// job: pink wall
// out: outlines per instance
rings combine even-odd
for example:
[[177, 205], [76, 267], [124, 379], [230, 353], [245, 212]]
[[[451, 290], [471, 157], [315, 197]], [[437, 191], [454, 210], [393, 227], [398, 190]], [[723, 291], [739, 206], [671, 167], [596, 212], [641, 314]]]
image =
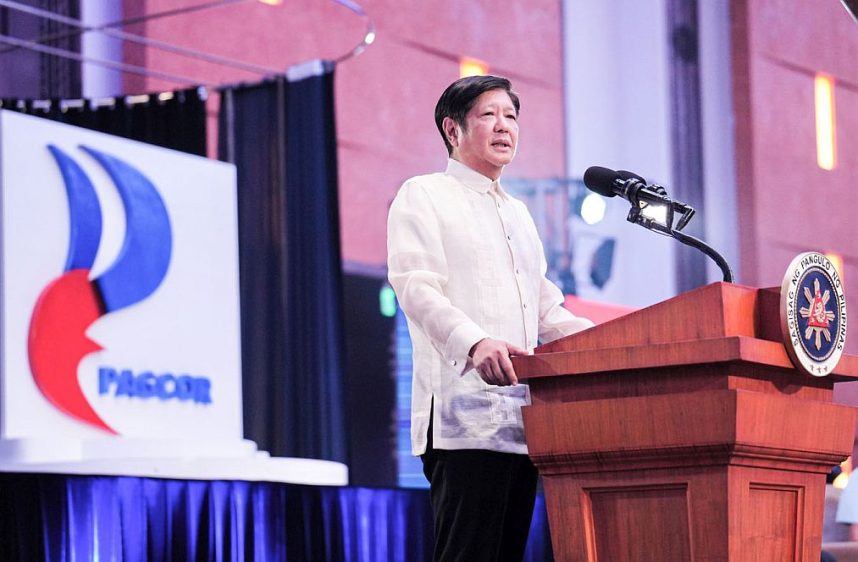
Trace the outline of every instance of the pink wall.
[[[858, 302], [858, 199], [855, 178], [858, 174], [858, 71], [854, 61], [858, 48], [858, 27], [838, 2], [797, 2], [793, 0], [732, 0], [734, 97], [736, 112], [736, 158], [743, 283], [759, 286], [779, 286], [785, 270], [793, 256], [807, 250], [832, 251], [843, 255], [847, 295], [853, 310]], [[837, 167], [830, 172], [817, 166], [814, 106], [814, 73], [825, 72], [836, 78]], [[847, 351], [858, 354], [858, 336], [847, 341]]]
[[[562, 74], [561, 3], [557, 0], [499, 3], [488, 0], [471, 1], [360, 0], [377, 25], [378, 39], [362, 55], [343, 64], [336, 72], [336, 91], [343, 259], [379, 267], [385, 263], [387, 206], [401, 183], [410, 176], [442, 169], [447, 155], [433, 121], [434, 105], [443, 88], [458, 77], [458, 57], [464, 55], [487, 61], [492, 72], [510, 77], [522, 98], [521, 149], [507, 175], [519, 177], [565, 176]], [[333, 58], [351, 49], [363, 36], [364, 23], [344, 8], [328, 1], [288, 1], [275, 8], [251, 1], [202, 13], [150, 22], [135, 29], [148, 36], [279, 69], [313, 58]], [[158, 70], [199, 77], [202, 81], [219, 84], [258, 80], [258, 76], [152, 50], [126, 48], [126, 56]], [[173, 0], [125, 1], [126, 16], [144, 11], [149, 14], [176, 6]], [[128, 78], [127, 89], [139, 92], [173, 89], [178, 85], [157, 80]], [[209, 104], [212, 119], [216, 117], [217, 98]], [[215, 120], [211, 120], [210, 139], [214, 147]]]
[[[732, 0], [734, 97], [736, 112], [736, 158], [743, 283], [760, 286], [778, 286], [791, 257], [806, 250], [835, 251], [843, 256], [847, 299], [854, 317], [858, 300], [858, 201], [855, 179], [858, 168], [858, 71], [854, 61], [858, 48], [858, 27], [838, 2], [797, 2], [793, 0]], [[816, 156], [813, 75], [820, 70], [836, 78], [837, 167], [830, 172], [817, 167]], [[858, 383], [835, 385], [835, 401], [858, 406]], [[846, 352], [858, 354], [858, 339], [853, 320], [852, 336], [847, 339]], [[858, 452], [856, 440], [852, 464]]]

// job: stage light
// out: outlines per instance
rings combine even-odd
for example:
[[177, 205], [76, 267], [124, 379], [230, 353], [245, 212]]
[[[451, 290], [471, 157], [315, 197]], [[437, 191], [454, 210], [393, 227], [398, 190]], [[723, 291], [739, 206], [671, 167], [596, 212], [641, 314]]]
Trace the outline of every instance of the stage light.
[[370, 31], [365, 35], [364, 42], [367, 46], [373, 43], [376, 38], [376, 34], [374, 31]]
[[282, 2], [282, 0], [257, 0], [261, 3], [273, 6], [280, 5]]
[[815, 78], [815, 109], [816, 125], [817, 159], [818, 164], [822, 169], [831, 170], [836, 167], [836, 145], [834, 83], [834, 79], [830, 76], [823, 73], [818, 73]]
[[487, 74], [489, 68], [487, 63], [477, 59], [466, 57], [460, 57], [460, 69], [459, 74], [460, 78], [471, 76], [479, 76]]
[[151, 98], [148, 94], [140, 94], [138, 95], [130, 95], [125, 97], [125, 103], [130, 106], [133, 105], [150, 102]]
[[584, 197], [581, 203], [579, 213], [586, 224], [593, 225], [603, 220], [606, 209], [606, 203], [603, 197], [595, 193], [590, 193]]
[[389, 318], [396, 316], [397, 306], [396, 299], [394, 290], [388, 285], [384, 285], [381, 289], [379, 295], [379, 299], [380, 313], [384, 316]]

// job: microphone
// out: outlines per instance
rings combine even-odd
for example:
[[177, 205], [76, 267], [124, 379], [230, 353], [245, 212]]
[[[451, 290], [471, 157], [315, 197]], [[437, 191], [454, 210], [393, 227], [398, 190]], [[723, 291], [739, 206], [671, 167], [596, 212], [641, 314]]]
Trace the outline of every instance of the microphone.
[[[621, 179], [625, 180], [632, 179], [636, 179], [644, 183], [644, 184], [648, 184], [648, 181], [644, 178], [632, 172], [624, 170], [618, 170], [617, 173]], [[663, 186], [656, 184], [652, 184], [648, 186], [661, 195], [667, 196], [667, 191]]]
[[605, 197], [613, 197], [617, 194], [615, 191], [615, 182], [619, 181], [623, 181], [616, 171], [610, 169], [598, 166], [591, 166], [585, 171], [583, 179], [587, 188]]
[[[655, 232], [672, 237], [682, 243], [700, 250], [716, 262], [722, 272], [724, 281], [733, 282], [732, 271], [724, 258], [713, 248], [701, 240], [681, 232], [695, 214], [694, 208], [682, 202], [672, 200], [663, 186], [648, 183], [646, 179], [632, 172], [623, 170], [615, 171], [601, 166], [592, 166], [585, 171], [583, 181], [587, 188], [596, 193], [605, 197], [613, 197], [618, 195], [630, 202], [632, 207], [626, 220]], [[681, 214], [678, 224], [674, 226], [674, 212]]]
[[[670, 235], [675, 231], [683, 229], [695, 214], [695, 210], [690, 206], [682, 202], [672, 200], [663, 186], [656, 184], [648, 184], [646, 179], [636, 173], [624, 170], [615, 171], [611, 169], [593, 165], [584, 172], [584, 183], [589, 189], [605, 197], [612, 197], [618, 195], [630, 202], [632, 207], [627, 220], [663, 234]], [[681, 215], [678, 222], [674, 228], [674, 213]]]
[[584, 172], [584, 183], [589, 189], [605, 197], [613, 197], [618, 195], [627, 200], [635, 206], [640, 206], [640, 202], [666, 205], [673, 205], [662, 186], [648, 185], [643, 177], [628, 171], [615, 171], [608, 168], [597, 166], [591, 166]]

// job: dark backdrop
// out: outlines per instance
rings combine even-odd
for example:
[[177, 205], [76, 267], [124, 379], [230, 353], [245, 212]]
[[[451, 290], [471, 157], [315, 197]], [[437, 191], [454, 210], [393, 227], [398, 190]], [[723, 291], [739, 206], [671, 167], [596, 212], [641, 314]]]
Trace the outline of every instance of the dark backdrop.
[[242, 350], [245, 435], [276, 456], [307, 457], [347, 462], [347, 441], [344, 416], [341, 263], [340, 258], [336, 145], [333, 105], [333, 68], [327, 64], [323, 73], [292, 82], [282, 78], [259, 84], [222, 90], [219, 157], [237, 166], [242, 327]]
[[[0, 40], [0, 97], [36, 98], [40, 99], [80, 97], [82, 91], [81, 66], [79, 62], [10, 46]], [[75, 28], [8, 8], [0, 8], [0, 34], [41, 43], [45, 45], [80, 53], [80, 36]], [[80, 19], [80, 0], [18, 0], [25, 4], [77, 19]]]

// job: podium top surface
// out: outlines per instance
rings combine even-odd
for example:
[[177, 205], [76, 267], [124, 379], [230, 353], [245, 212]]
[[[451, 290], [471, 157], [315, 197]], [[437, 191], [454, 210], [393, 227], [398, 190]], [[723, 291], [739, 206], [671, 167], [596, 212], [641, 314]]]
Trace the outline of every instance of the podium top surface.
[[[762, 289], [720, 282], [696, 289], [589, 329], [537, 347], [533, 356], [515, 357], [513, 361], [517, 372], [522, 372], [525, 379], [558, 374], [558, 369], [568, 374], [738, 361], [789, 369], [794, 368], [782, 342], [780, 322], [780, 288]], [[858, 380], [858, 356], [844, 355], [830, 376], [836, 382]]]

